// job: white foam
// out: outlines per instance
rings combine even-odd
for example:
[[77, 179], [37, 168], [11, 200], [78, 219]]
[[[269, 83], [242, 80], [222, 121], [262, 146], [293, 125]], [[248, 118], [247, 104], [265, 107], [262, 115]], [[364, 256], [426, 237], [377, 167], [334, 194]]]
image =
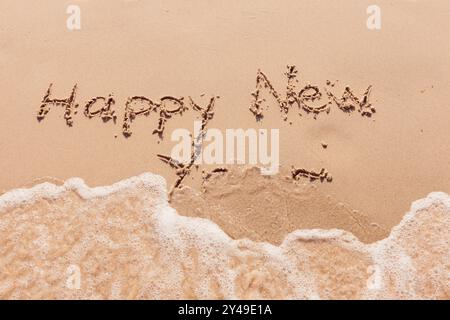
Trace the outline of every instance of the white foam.
[[134, 188], [141, 185], [145, 187], [152, 188], [160, 192], [161, 201], [167, 200], [166, 186], [166, 182], [163, 177], [149, 173], [143, 173], [143, 174], [123, 180], [108, 186], [95, 187], [91, 188], [87, 186], [83, 179], [79, 178], [71, 178], [65, 181], [63, 185], [58, 186], [48, 182], [41, 183], [30, 188], [20, 188], [9, 191], [0, 196], [0, 209], [10, 206], [19, 205], [27, 202], [31, 202], [41, 198], [48, 198], [53, 199], [68, 191], [74, 191], [85, 200], [103, 197], [128, 189]]

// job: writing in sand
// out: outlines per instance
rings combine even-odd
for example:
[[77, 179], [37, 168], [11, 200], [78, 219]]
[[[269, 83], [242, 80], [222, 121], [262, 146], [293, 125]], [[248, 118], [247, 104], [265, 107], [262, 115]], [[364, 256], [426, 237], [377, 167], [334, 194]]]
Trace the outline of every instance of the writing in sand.
[[[254, 114], [257, 121], [261, 120], [264, 116], [263, 111], [263, 103], [267, 101], [262, 96], [264, 90], [274, 98], [280, 109], [282, 119], [287, 121], [290, 108], [297, 107], [298, 115], [312, 114], [315, 119], [321, 113], [329, 114], [333, 103], [342, 111], [347, 113], [358, 112], [363, 116], [370, 117], [376, 111], [370, 102], [369, 98], [372, 87], [368, 86], [362, 97], [358, 98], [347, 85], [340, 98], [332, 92], [335, 84], [328, 80], [322, 91], [318, 86], [307, 84], [298, 91], [296, 87], [298, 71], [295, 66], [287, 66], [287, 71], [284, 73], [287, 79], [286, 91], [284, 97], [277, 91], [264, 73], [259, 69], [256, 76], [256, 88], [252, 94], [252, 100], [249, 110]], [[132, 136], [131, 126], [134, 119], [139, 116], [148, 116], [154, 112], [159, 117], [157, 127], [152, 131], [162, 140], [166, 123], [175, 116], [182, 116], [184, 112], [190, 109], [203, 113], [214, 105], [218, 96], [212, 96], [207, 107], [202, 107], [195, 103], [191, 96], [184, 97], [164, 96], [156, 100], [143, 96], [129, 96], [124, 105], [124, 112], [122, 118], [122, 132], [125, 137]], [[37, 116], [38, 121], [42, 121], [50, 111], [52, 107], [60, 107], [64, 109], [64, 118], [68, 127], [74, 124], [73, 115], [77, 114], [77, 109], [81, 106], [76, 102], [77, 84], [75, 84], [67, 98], [52, 98], [52, 84], [50, 84], [41, 102]], [[115, 109], [116, 101], [113, 95], [94, 97], [85, 102], [82, 109], [84, 114], [87, 118], [99, 117], [105, 122], [112, 120], [115, 124], [117, 120], [117, 114]], [[316, 106], [315, 101], [325, 101]]]

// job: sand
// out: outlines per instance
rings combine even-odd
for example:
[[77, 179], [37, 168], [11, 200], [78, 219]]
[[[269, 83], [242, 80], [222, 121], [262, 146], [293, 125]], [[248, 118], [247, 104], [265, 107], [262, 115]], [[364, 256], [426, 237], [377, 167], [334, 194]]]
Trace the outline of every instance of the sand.
[[[382, 11], [382, 29], [370, 31], [366, 26], [368, 1], [229, 1], [225, 3], [206, 1], [78, 1], [82, 16], [81, 30], [68, 31], [66, 7], [74, 2], [56, 0], [30, 5], [28, 1], [0, 0], [1, 103], [0, 132], [0, 189], [3, 266], [12, 272], [2, 272], [0, 298], [36, 297], [45, 298], [183, 298], [374, 298], [448, 298], [448, 195], [450, 191], [450, 45], [448, 40], [450, 6], [447, 1], [377, 1]], [[176, 128], [192, 130], [197, 119], [207, 128], [280, 129], [280, 173], [264, 177], [254, 165], [229, 166], [193, 165], [175, 168], [163, 161], [175, 143], [169, 137]], [[72, 177], [80, 177], [89, 187], [108, 186], [129, 179], [139, 181], [146, 171], [152, 177], [145, 188], [131, 188], [87, 201], [65, 187]], [[193, 261], [175, 266], [171, 277], [138, 273], [137, 261], [150, 270], [154, 264], [163, 269], [167, 265], [156, 257], [185, 254]], [[65, 271], [48, 275], [49, 266], [56, 264], [61, 271], [73, 264], [83, 269], [83, 291], [69, 291], [65, 286]], [[34, 194], [33, 187], [46, 180], [62, 193], [50, 202], [44, 192], [26, 202], [4, 200], [18, 192]], [[381, 266], [383, 289], [367, 292], [366, 283], [372, 265]], [[101, 250], [109, 259], [104, 268], [111, 268], [104, 277], [93, 259]], [[314, 271], [312, 259], [321, 265], [332, 264], [335, 258], [344, 263], [333, 270]], [[226, 267], [203, 283], [201, 277], [224, 260]], [[327, 240], [296, 241], [316, 229]], [[428, 248], [436, 265], [430, 265], [416, 254]], [[35, 270], [28, 280], [16, 273], [20, 265]], [[389, 273], [390, 265], [403, 261], [393, 272], [407, 272], [407, 280]], [[426, 210], [411, 209], [412, 202], [426, 198]], [[118, 216], [121, 227], [115, 232], [107, 213]], [[180, 296], [172, 296], [171, 289], [185, 286]], [[352, 287], [342, 291], [333, 288], [345, 282]], [[409, 235], [419, 229], [425, 236], [412, 239]], [[334, 252], [342, 249], [342, 257], [335, 253], [317, 255], [317, 251]], [[94, 238], [93, 222], [103, 236]], [[26, 281], [33, 281], [35, 287], [20, 287]], [[59, 104], [44, 104], [50, 99], [60, 99]], [[220, 250], [222, 261], [211, 259]], [[286, 272], [295, 264], [297, 274]], [[278, 284], [265, 288], [268, 279]], [[346, 276], [346, 268], [359, 271]], [[199, 246], [202, 240], [215, 245]], [[115, 253], [124, 259], [116, 264]], [[158, 217], [167, 211], [168, 219]]]

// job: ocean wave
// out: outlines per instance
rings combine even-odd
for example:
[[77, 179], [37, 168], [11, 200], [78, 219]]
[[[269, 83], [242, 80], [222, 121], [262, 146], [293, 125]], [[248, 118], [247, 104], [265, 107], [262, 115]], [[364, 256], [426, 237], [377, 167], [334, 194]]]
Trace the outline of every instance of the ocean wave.
[[431, 193], [425, 198], [414, 202], [410, 210], [385, 239], [369, 244], [364, 243], [351, 233], [340, 229], [318, 229], [298, 230], [288, 234], [279, 246], [247, 239], [232, 239], [219, 226], [207, 219], [180, 215], [168, 203], [165, 179], [157, 175], [146, 173], [105, 187], [89, 188], [81, 178], [71, 178], [61, 185], [43, 183], [27, 189], [14, 189], [0, 196], [0, 269], [0, 299], [81, 299], [338, 299], [448, 299], [450, 295], [449, 285], [450, 265], [449, 245], [450, 239], [450, 196], [440, 192]]

